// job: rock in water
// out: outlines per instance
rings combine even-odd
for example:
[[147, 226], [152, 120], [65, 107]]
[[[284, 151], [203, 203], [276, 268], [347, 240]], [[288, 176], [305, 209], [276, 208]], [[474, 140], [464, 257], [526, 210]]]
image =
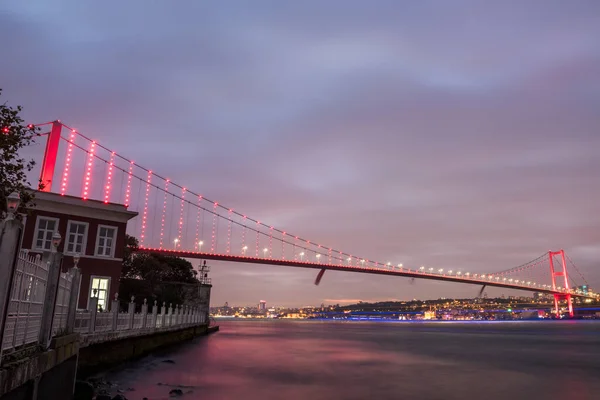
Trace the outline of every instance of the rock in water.
[[183, 391], [180, 389], [172, 389], [169, 393], [170, 397], [176, 397], [181, 396], [183, 395]]
[[92, 400], [94, 395], [94, 387], [89, 382], [81, 381], [76, 381], [75, 385], [75, 389], [74, 393], [73, 400]]

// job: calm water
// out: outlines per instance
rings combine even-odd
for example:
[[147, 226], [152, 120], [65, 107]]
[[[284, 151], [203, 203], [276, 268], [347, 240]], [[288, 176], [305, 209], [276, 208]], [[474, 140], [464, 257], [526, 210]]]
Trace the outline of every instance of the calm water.
[[105, 377], [123, 388], [135, 388], [125, 395], [130, 399], [168, 399], [170, 389], [179, 388], [185, 393], [182, 399], [303, 399], [441, 399], [514, 400], [525, 399], [600, 400], [600, 323], [566, 321], [457, 323], [389, 323], [282, 321], [219, 321], [222, 331], [125, 365]]

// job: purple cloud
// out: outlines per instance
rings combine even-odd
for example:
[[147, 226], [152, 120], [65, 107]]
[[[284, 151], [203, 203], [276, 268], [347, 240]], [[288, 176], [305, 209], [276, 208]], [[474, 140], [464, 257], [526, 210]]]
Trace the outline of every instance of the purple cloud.
[[[298, 235], [376, 260], [487, 272], [516, 266], [550, 249], [565, 248], [594, 287], [600, 286], [600, 212], [599, 199], [600, 93], [600, 5], [594, 1], [546, 1], [464, 2], [384, 2], [375, 7], [352, 1], [285, 3], [268, 1], [215, 6], [186, 1], [162, 6], [135, 1], [88, 5], [77, 2], [11, 2], [0, 5], [0, 36], [12, 38], [4, 47], [0, 72], [6, 100], [25, 106], [26, 117], [34, 122], [59, 118], [113, 149], [211, 198]], [[311, 286], [315, 271], [254, 266], [214, 264], [214, 303], [244, 304], [266, 298], [277, 304], [319, 304], [326, 299], [418, 298], [475, 295], [474, 287], [328, 272], [319, 288]]]

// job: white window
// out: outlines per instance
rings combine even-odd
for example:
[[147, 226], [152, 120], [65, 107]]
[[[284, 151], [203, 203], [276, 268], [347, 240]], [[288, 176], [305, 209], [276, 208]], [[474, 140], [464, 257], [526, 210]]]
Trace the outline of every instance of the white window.
[[99, 225], [98, 229], [98, 233], [96, 243], [96, 256], [109, 257], [114, 257], [117, 228], [103, 225]]
[[107, 311], [108, 309], [108, 297], [110, 286], [110, 277], [91, 276], [90, 294], [89, 298], [93, 296], [98, 297], [98, 310]]
[[67, 229], [67, 234], [65, 252], [68, 253], [73, 254], [77, 253], [81, 255], [85, 254], [87, 238], [88, 224], [83, 222], [69, 221]]
[[33, 245], [34, 249], [41, 250], [51, 250], [52, 241], [52, 237], [58, 229], [59, 220], [55, 218], [46, 217], [38, 216], [36, 223], [35, 236]]

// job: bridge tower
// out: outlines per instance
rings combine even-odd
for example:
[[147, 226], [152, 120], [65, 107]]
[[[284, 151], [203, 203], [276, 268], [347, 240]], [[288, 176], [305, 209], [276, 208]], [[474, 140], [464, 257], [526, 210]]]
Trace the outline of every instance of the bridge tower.
[[61, 136], [62, 124], [58, 121], [53, 121], [51, 130], [48, 135], [45, 150], [41, 171], [40, 178], [41, 191], [46, 192], [52, 192], [52, 189], [57, 159]]
[[[564, 281], [564, 287], [567, 291], [570, 288], [569, 283], [564, 250], [558, 251], [549, 251], [550, 270], [552, 281], [552, 286], [553, 290], [557, 291], [557, 276], [559, 279], [559, 285], [562, 278]], [[558, 317], [559, 313], [559, 301], [563, 299], [567, 300], [568, 309], [570, 318], [574, 316], [571, 294], [567, 292], [563, 294], [554, 293], [554, 298], [555, 312]], [[553, 256], [560, 256], [560, 260], [561, 267], [557, 270], [554, 263]]]

